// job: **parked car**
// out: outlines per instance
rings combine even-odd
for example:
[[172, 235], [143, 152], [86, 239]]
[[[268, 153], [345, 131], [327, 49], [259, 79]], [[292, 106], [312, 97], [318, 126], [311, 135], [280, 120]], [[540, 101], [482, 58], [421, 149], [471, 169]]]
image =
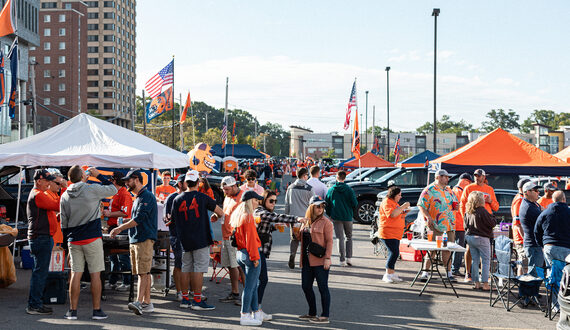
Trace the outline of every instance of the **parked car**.
[[557, 324], [557, 330], [570, 330], [570, 258], [567, 257], [565, 261], [566, 261], [567, 265], [563, 268], [563, 273], [558, 294], [558, 299], [560, 311], [560, 318]]
[[[373, 181], [378, 179], [394, 169], [393, 167], [380, 167], [378, 168], [370, 168], [365, 170], [358, 173], [354, 176], [348, 177], [345, 179], [345, 183], [366, 181], [364, 182]], [[327, 187], [332, 187], [336, 181], [334, 176], [333, 179], [326, 182]]]
[[[351, 172], [347, 174], [346, 179], [351, 179], [358, 176], [359, 175], [371, 169], [367, 168], [358, 168], [360, 169], [356, 169]], [[327, 184], [332, 181], [333, 183], [336, 179], [336, 175], [332, 175], [327, 177], [321, 178], [321, 181], [326, 184]]]

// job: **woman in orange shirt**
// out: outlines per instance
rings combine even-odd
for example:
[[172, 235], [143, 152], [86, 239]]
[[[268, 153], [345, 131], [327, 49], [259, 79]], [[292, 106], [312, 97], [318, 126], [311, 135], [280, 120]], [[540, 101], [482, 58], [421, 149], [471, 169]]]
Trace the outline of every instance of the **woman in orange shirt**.
[[405, 220], [405, 212], [407, 212], [410, 206], [409, 201], [401, 205], [398, 204], [402, 196], [400, 187], [393, 186], [388, 189], [387, 196], [383, 200], [379, 208], [379, 236], [385, 244], [388, 249], [388, 257], [386, 263], [386, 272], [383, 278], [384, 282], [390, 283], [402, 281], [395, 272], [395, 264], [399, 254], [399, 245], [404, 232]]
[[199, 180], [199, 186], [198, 191], [207, 195], [211, 198], [215, 200], [215, 199], [212, 188], [211, 187], [208, 180], [204, 177], [200, 177]]
[[237, 246], [237, 261], [240, 266], [245, 272], [245, 280], [242, 295], [240, 325], [258, 326], [262, 324], [263, 316], [258, 304], [258, 287], [261, 268], [259, 264], [260, 260], [260, 252], [261, 242], [258, 236], [255, 221], [253, 216], [253, 212], [259, 205], [259, 201], [264, 198], [253, 191], [248, 191], [242, 194], [241, 202], [231, 216], [230, 224], [235, 230], [235, 242]]

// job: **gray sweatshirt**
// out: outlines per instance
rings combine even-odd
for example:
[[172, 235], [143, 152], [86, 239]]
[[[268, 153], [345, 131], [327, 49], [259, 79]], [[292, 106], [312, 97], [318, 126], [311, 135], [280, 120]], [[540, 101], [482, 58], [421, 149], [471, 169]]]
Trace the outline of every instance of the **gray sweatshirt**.
[[93, 220], [100, 218], [100, 205], [102, 198], [111, 197], [117, 193], [116, 187], [112, 184], [108, 185], [94, 184], [88, 184], [84, 182], [79, 182], [70, 185], [68, 189], [62, 194], [60, 204], [61, 228], [71, 228], [84, 225]]
[[309, 205], [310, 198], [314, 195], [313, 189], [311, 185], [307, 184], [306, 180], [298, 179], [288, 187], [285, 197], [285, 214], [290, 214], [299, 217], [305, 217], [306, 212]]

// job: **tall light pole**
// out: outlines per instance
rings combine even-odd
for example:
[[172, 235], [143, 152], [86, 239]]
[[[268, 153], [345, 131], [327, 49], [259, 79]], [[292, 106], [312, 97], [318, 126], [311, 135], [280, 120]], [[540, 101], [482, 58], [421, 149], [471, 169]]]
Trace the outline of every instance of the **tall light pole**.
[[437, 61], [437, 18], [440, 13], [440, 8], [434, 8], [432, 14], [434, 18], [434, 119], [433, 126], [434, 130], [433, 147], [433, 152], [438, 153], [436, 148], [437, 144], [437, 138], [436, 140], [437, 132], [437, 128], [436, 105], [436, 93]]
[[386, 101], [387, 99], [387, 135], [386, 154], [385, 153], [387, 161], [389, 159], [390, 143], [390, 122], [389, 117], [390, 119], [389, 112], [389, 74], [390, 68], [388, 65], [385, 70], [387, 73], [387, 87], [386, 91], [387, 95]]
[[365, 113], [366, 111], [365, 122], [365, 131], [364, 129], [365, 137], [365, 143], [366, 151], [368, 151], [367, 146], [368, 146], [367, 137], [368, 136], [367, 131], [367, 122], [368, 104], [368, 95], [369, 91], [365, 91], [366, 99], [366, 108]]

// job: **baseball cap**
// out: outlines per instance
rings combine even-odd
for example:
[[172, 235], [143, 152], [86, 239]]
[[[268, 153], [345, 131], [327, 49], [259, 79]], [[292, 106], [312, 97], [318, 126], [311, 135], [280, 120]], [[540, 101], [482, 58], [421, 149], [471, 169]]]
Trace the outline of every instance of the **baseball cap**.
[[121, 179], [126, 180], [127, 180], [131, 178], [138, 178], [142, 183], [143, 178], [140, 169], [132, 169]]
[[472, 178], [471, 174], [467, 173], [463, 173], [459, 178], [460, 179], [466, 179], [472, 182], [473, 182], [473, 176]]
[[517, 184], [517, 188], [522, 189], [524, 185], [528, 182], [530, 182], [530, 179], [526, 178], [522, 178], [524, 179], [520, 179]]
[[47, 170], [43, 169], [37, 169], [34, 173], [33, 179], [35, 180], [44, 179], [48, 181], [52, 181], [56, 178], [54, 176], [50, 174]]
[[551, 183], [545, 183], [543, 187], [545, 191], [547, 190], [554, 191], [558, 190], [557, 187], [556, 187]]
[[523, 192], [526, 192], [533, 189], [540, 188], [540, 186], [535, 183], [531, 181], [529, 181], [523, 185]]
[[236, 185], [236, 181], [234, 177], [230, 176], [227, 176], [222, 179], [221, 184], [222, 187], [227, 186], [231, 186]]
[[325, 200], [321, 197], [316, 195], [312, 197], [311, 198], [309, 203], [312, 204], [319, 205], [324, 203], [325, 204], [326, 204]]
[[181, 183], [185, 181], [186, 175], [187, 174], [179, 174], [176, 181], [179, 183]]
[[445, 176], [450, 177], [449, 173], [445, 170], [443, 169], [441, 169], [437, 171], [436, 172], [435, 176]]
[[477, 169], [474, 171], [474, 175], [477, 176], [486, 176], [486, 174], [484, 170], [482, 169]]
[[199, 178], [199, 172], [195, 170], [191, 170], [187, 172], [185, 176], [185, 181], [189, 181], [196, 182]]
[[246, 201], [254, 198], [258, 200], [263, 200], [263, 197], [258, 194], [254, 191], [247, 191], [242, 195], [241, 200], [242, 201]]

